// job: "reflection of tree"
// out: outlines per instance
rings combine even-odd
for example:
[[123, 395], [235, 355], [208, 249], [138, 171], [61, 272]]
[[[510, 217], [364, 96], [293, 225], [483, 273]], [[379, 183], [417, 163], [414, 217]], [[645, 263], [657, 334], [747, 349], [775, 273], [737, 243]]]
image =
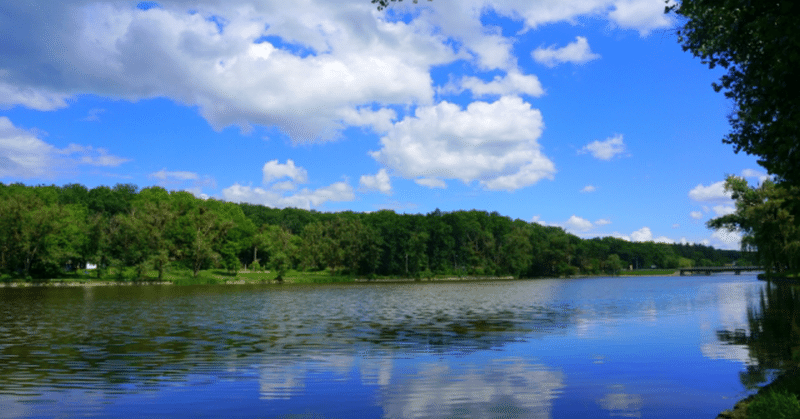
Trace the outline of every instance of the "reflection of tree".
[[757, 307], [748, 307], [749, 332], [739, 329], [733, 331], [723, 330], [717, 332], [718, 339], [726, 344], [747, 345], [751, 357], [758, 362], [748, 366], [746, 372], [742, 373], [741, 380], [744, 385], [751, 388], [766, 380], [770, 371], [786, 369], [796, 365], [800, 360], [800, 288], [784, 285], [775, 285], [770, 283], [762, 290], [760, 299]]
[[[72, 289], [33, 289], [5, 290], [0, 295], [0, 392], [39, 392], [65, 386], [114, 392], [121, 384], [136, 391], [185, 380], [191, 374], [217, 373], [221, 368], [249, 368], [254, 363], [265, 364], [307, 360], [320, 356], [330, 357], [406, 353], [466, 353], [493, 348], [528, 337], [565, 329], [573, 320], [572, 310], [547, 308], [531, 304], [531, 295], [506, 295], [500, 300], [482, 285], [461, 285], [457, 294], [438, 286], [394, 287], [391, 294], [381, 286], [293, 288], [281, 290], [258, 287], [136, 287]], [[282, 387], [296, 387], [291, 378], [298, 374], [290, 373], [271, 384], [262, 380], [263, 393], [280, 393]], [[545, 284], [537, 290], [546, 294]]]

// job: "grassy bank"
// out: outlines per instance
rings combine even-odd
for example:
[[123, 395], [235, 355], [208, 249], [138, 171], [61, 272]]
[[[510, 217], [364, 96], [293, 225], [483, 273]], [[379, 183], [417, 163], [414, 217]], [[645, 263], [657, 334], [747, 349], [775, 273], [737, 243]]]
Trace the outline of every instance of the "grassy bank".
[[718, 415], [716, 419], [793, 419], [800, 418], [800, 367], [796, 367], [783, 373], [771, 383], [763, 387], [755, 394], [737, 403], [733, 409], [725, 411]]
[[43, 285], [79, 285], [146, 284], [150, 283], [184, 285], [204, 285], [234, 283], [322, 283], [353, 282], [357, 279], [353, 276], [332, 274], [328, 271], [307, 272], [291, 270], [285, 274], [283, 279], [279, 281], [276, 273], [268, 271], [240, 271], [236, 273], [220, 269], [201, 270], [196, 277], [189, 269], [167, 269], [159, 282], [158, 272], [154, 270], [148, 271], [141, 275], [137, 274], [134, 268], [109, 268], [99, 279], [95, 270], [80, 270], [64, 274], [59, 277], [45, 280], [35, 280], [5, 276], [0, 279], [0, 287], [4, 284], [8, 286]]

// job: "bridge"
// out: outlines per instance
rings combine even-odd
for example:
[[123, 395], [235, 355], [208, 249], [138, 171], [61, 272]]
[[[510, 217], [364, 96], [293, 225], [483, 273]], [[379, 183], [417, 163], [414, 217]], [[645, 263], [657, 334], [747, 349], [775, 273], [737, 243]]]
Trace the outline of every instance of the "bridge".
[[763, 271], [763, 267], [757, 266], [726, 266], [722, 267], [702, 267], [684, 268], [680, 268], [680, 275], [683, 276], [689, 274], [700, 274], [711, 275], [712, 273], [729, 272], [733, 272], [737, 275], [740, 275], [742, 271]]

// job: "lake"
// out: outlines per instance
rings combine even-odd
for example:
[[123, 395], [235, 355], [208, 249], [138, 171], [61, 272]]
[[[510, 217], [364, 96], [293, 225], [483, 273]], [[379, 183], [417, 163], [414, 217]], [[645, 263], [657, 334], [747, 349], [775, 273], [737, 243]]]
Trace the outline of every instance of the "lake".
[[577, 417], [712, 418], [752, 392], [750, 383], [763, 360], [753, 354], [746, 338], [767, 285], [749, 274], [688, 277], [631, 277], [474, 282], [311, 285], [152, 286], [0, 289], [0, 417], [118, 417], [439, 418], [572, 418]]

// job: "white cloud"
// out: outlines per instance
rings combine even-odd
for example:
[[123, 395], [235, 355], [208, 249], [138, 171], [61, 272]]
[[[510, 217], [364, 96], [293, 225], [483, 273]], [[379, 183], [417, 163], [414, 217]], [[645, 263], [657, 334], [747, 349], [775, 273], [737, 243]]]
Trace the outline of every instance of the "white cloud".
[[742, 234], [735, 231], [729, 231], [725, 229], [714, 230], [711, 236], [711, 240], [702, 241], [708, 245], [712, 245], [717, 248], [731, 250], [739, 250], [741, 247]]
[[596, 191], [596, 187], [592, 185], [587, 185], [583, 189], [582, 188], [580, 192], [585, 193], [589, 193], [594, 192]]
[[562, 63], [569, 62], [575, 64], [583, 64], [596, 59], [600, 58], [600, 55], [591, 52], [587, 39], [578, 35], [575, 42], [570, 43], [561, 48], [557, 48], [553, 45], [546, 48], [538, 48], [531, 53], [534, 60], [548, 67], [554, 67]]
[[556, 170], [554, 164], [542, 154], [537, 140], [541, 134], [543, 125], [541, 113], [518, 97], [504, 96], [492, 103], [474, 101], [464, 111], [457, 105], [445, 101], [434, 106], [419, 106], [414, 116], [409, 116], [398, 122], [381, 140], [382, 149], [371, 153], [372, 157], [392, 169], [396, 175], [411, 179], [458, 179], [466, 183], [478, 180], [486, 189], [511, 191], [531, 185], [544, 178], [552, 179]]
[[183, 181], [188, 180], [194, 180], [199, 178], [199, 175], [197, 173], [185, 171], [166, 171], [166, 168], [161, 170], [150, 174], [149, 176], [156, 179], [162, 180], [166, 180], [171, 179]]
[[564, 226], [567, 230], [585, 232], [593, 228], [593, 224], [588, 220], [573, 215], [565, 222]]
[[640, 229], [631, 233], [631, 239], [636, 242], [641, 242], [652, 241], [652, 233], [649, 227], [644, 227]]
[[295, 165], [292, 159], [288, 159], [286, 164], [279, 163], [278, 160], [273, 160], [265, 163], [262, 169], [263, 177], [263, 183], [266, 184], [272, 181], [286, 177], [287, 177], [292, 181], [298, 183], [307, 183], [307, 172], [304, 168], [296, 166]]
[[671, 27], [672, 23], [671, 20], [664, 12], [665, 2], [662, 0], [619, 0], [614, 2], [614, 10], [609, 13], [610, 19], [618, 25], [624, 28], [629, 28], [638, 30], [641, 36], [645, 36], [655, 29]]
[[158, 185], [173, 190], [183, 190], [191, 193], [197, 197], [202, 199], [206, 199], [210, 196], [203, 192], [203, 188], [207, 187], [216, 188], [217, 184], [213, 177], [209, 176], [202, 176], [194, 172], [184, 171], [169, 171], [163, 169], [157, 172], [150, 173], [148, 177], [158, 180]]
[[[417, 5], [411, 21], [386, 21], [386, 12], [377, 12], [372, 3], [362, 0], [283, 2], [272, 1], [160, 0], [159, 7], [140, 11], [129, 2], [32, 0], [0, 3], [0, 14], [15, 17], [0, 26], [6, 53], [0, 56], [0, 109], [20, 105], [43, 111], [67, 107], [70, 99], [83, 94], [133, 101], [161, 96], [194, 108], [217, 130], [234, 124], [246, 129], [253, 124], [278, 127], [297, 141], [319, 141], [334, 138], [349, 125], [371, 125], [379, 131], [388, 127], [387, 105], [433, 104], [435, 90], [430, 73], [431, 68], [463, 59], [481, 71], [498, 69], [508, 73], [504, 78], [482, 83], [469, 78], [462, 84], [477, 95], [541, 94], [541, 87], [534, 76], [518, 74], [513, 36], [504, 36], [500, 29], [480, 21], [487, 10], [523, 22], [523, 32], [542, 25], [563, 22], [573, 24], [583, 17], [603, 19], [644, 33], [668, 23], [659, 0], [567, 0], [561, 1], [465, 0], [457, 7], [438, 1]], [[553, 49], [553, 60], [583, 61], [595, 57], [583, 37], [563, 50]], [[413, 6], [397, 4], [397, 10]]]
[[617, 135], [604, 141], [595, 141], [583, 147], [579, 152], [580, 154], [589, 153], [595, 158], [603, 160], [610, 160], [617, 155], [624, 153], [626, 150], [622, 135]]
[[245, 202], [279, 208], [294, 207], [308, 210], [319, 207], [327, 202], [333, 202], [352, 201], [355, 196], [352, 187], [344, 182], [338, 182], [328, 186], [314, 190], [304, 189], [295, 194], [287, 195], [275, 190], [256, 187], [244, 186], [237, 183], [223, 190], [222, 195], [225, 200], [233, 202]]
[[443, 189], [447, 187], [446, 181], [436, 178], [418, 178], [413, 181], [419, 185], [434, 189], [434, 188]]
[[82, 121], [93, 122], [101, 121], [100, 120], [99, 115], [105, 112], [107, 110], [100, 108], [93, 108], [88, 111], [88, 113], [86, 117], [82, 119]]
[[[353, 189], [347, 182], [337, 182], [325, 187], [312, 190], [307, 187], [293, 193], [297, 188], [298, 183], [308, 183], [308, 175], [306, 169], [296, 165], [290, 158], [285, 165], [273, 160], [268, 162], [262, 167], [263, 180], [265, 187], [257, 187], [245, 186], [238, 183], [222, 190], [223, 199], [233, 202], [245, 202], [279, 208], [293, 207], [304, 209], [318, 208], [327, 202], [335, 202], [352, 201], [355, 197]], [[275, 181], [286, 178], [289, 180], [277, 182]]]
[[379, 191], [385, 194], [390, 194], [392, 190], [389, 176], [387, 173], [386, 169], [380, 169], [376, 175], [364, 175], [360, 177], [359, 184], [362, 189], [368, 191]]
[[673, 229], [681, 227], [680, 226], [680, 224], [676, 223], [675, 222], [672, 226]]
[[736, 212], [736, 210], [735, 206], [731, 205], [719, 205], [712, 207], [713, 210], [717, 216], [722, 216], [734, 213]]
[[759, 182], [759, 183], [763, 183], [765, 180], [769, 179], [770, 176], [760, 171], [752, 169], [744, 169], [742, 172], [742, 176], [746, 178], [757, 178]]
[[610, 220], [606, 219], [600, 219], [594, 222], [596, 223], [593, 223], [597, 226], [601, 226], [608, 225], [612, 223]]
[[59, 153], [69, 155], [76, 154], [80, 154], [79, 159], [80, 163], [96, 166], [107, 167], [115, 167], [131, 160], [108, 154], [108, 150], [104, 148], [95, 148], [91, 146], [82, 146], [74, 144], [70, 144], [67, 149]]
[[691, 218], [698, 220], [703, 218], [703, 213], [699, 211], [691, 211], [690, 214]]
[[0, 116], [0, 177], [13, 177], [30, 178], [35, 177], [54, 178], [72, 169], [78, 165], [88, 165], [104, 167], [115, 167], [130, 160], [108, 154], [107, 149], [71, 144], [63, 149], [59, 149], [39, 138], [39, 133], [34, 130], [27, 130], [15, 127], [9, 118]]
[[[143, 11], [119, 2], [65, 2], [58, 5], [42, 1], [38, 10], [29, 7], [15, 24], [0, 28], [0, 38], [16, 40], [20, 54], [0, 60], [0, 106], [23, 105], [43, 110], [65, 107], [70, 96], [81, 93], [131, 100], [164, 96], [197, 109], [217, 129], [236, 124], [246, 129], [251, 123], [278, 127], [298, 141], [324, 140], [335, 137], [355, 111], [365, 104], [431, 103], [433, 96], [429, 67], [450, 62], [457, 57], [443, 34], [437, 34], [423, 18], [408, 22], [389, 22], [368, 3], [348, 2], [285, 5], [269, 2], [248, 2], [236, 0], [223, 3], [201, 0], [192, 3], [191, 13], [183, 1], [160, 0], [161, 7]], [[290, 49], [274, 39], [264, 40], [268, 34], [310, 53]], [[61, 48], [52, 49], [52, 39], [71, 40]], [[227, 21], [221, 32], [211, 16]]]
[[725, 181], [720, 181], [707, 186], [699, 184], [689, 192], [689, 197], [693, 200], [698, 202], [731, 201], [731, 192], [725, 192]]
[[509, 72], [504, 76], [495, 76], [492, 81], [486, 82], [476, 77], [469, 76], [461, 78], [456, 82], [451, 82], [440, 89], [440, 93], [459, 93], [469, 89], [476, 97], [481, 97], [489, 95], [511, 95], [526, 94], [534, 97], [538, 97], [544, 94], [544, 90], [536, 76], [532, 75], [524, 75], [515, 70]]

